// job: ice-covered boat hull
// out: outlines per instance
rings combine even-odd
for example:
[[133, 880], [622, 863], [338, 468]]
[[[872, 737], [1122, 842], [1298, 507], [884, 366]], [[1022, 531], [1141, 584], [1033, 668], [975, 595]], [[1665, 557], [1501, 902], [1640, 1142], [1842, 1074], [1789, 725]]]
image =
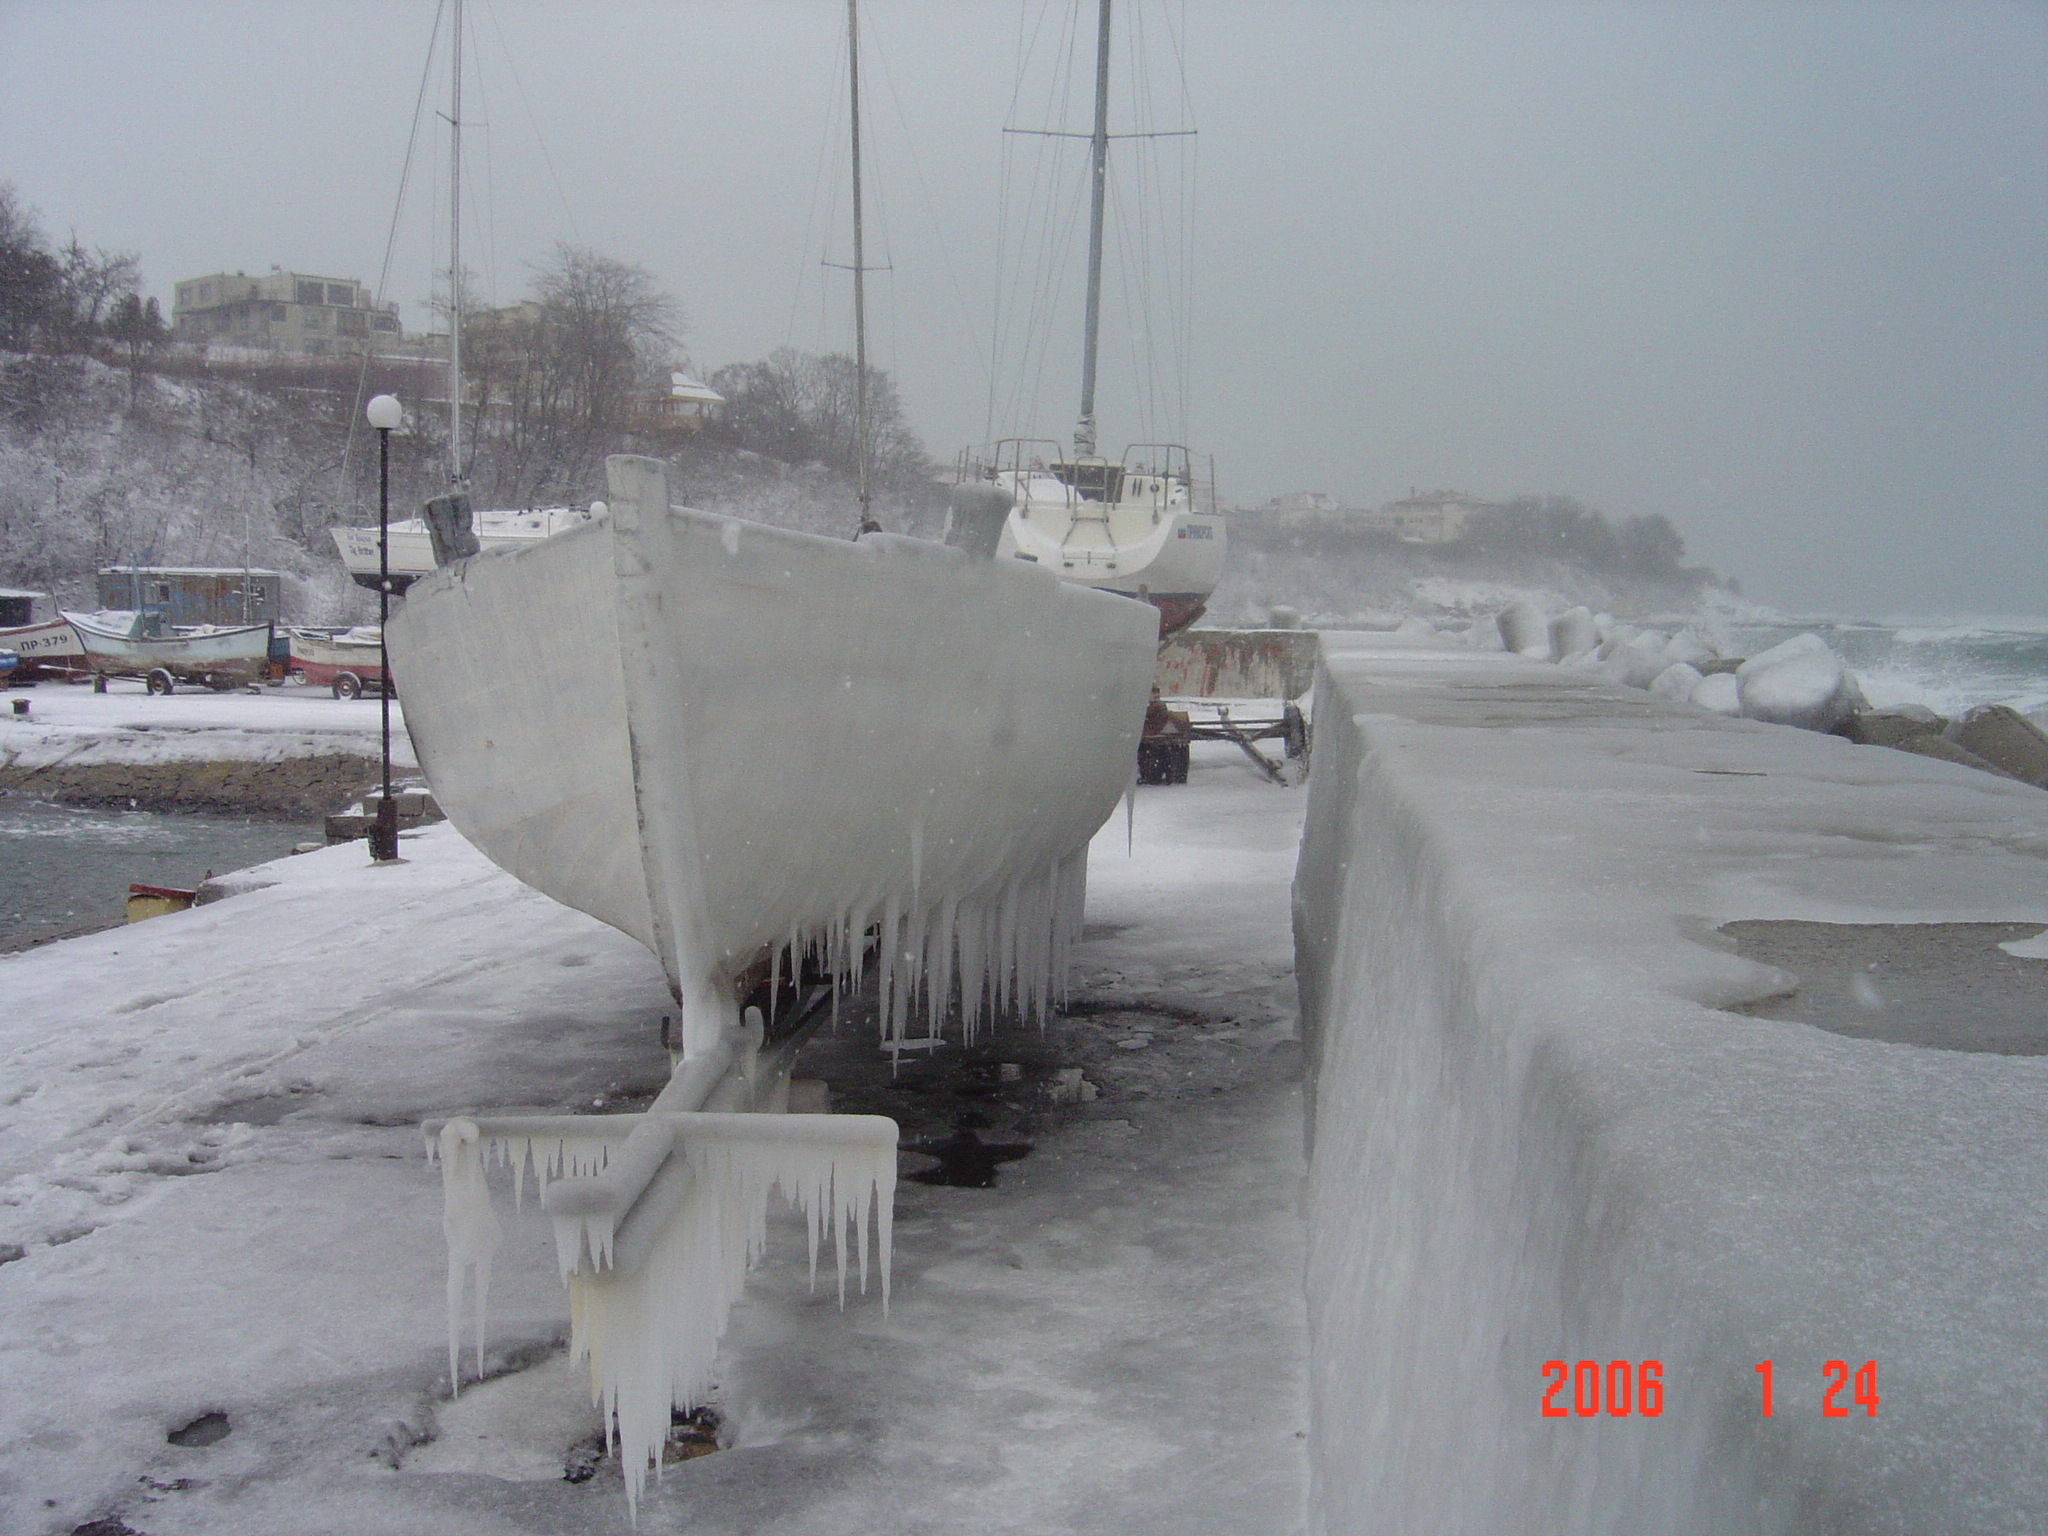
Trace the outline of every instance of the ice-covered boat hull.
[[523, 549], [484, 553], [417, 582], [388, 632], [414, 744], [444, 812], [487, 855], [526, 882], [637, 937], [659, 955], [683, 1005], [687, 1036], [706, 1040], [731, 1019], [730, 983], [765, 949], [846, 942], [879, 926], [886, 966], [914, 951], [908, 971], [1006, 989], [1044, 971], [1042, 909], [1072, 897], [1087, 842], [1128, 785], [1155, 661], [1156, 614], [1142, 605], [1068, 584], [1021, 561], [974, 559], [957, 548], [883, 534], [848, 543], [671, 507], [660, 461], [610, 460], [611, 517]]

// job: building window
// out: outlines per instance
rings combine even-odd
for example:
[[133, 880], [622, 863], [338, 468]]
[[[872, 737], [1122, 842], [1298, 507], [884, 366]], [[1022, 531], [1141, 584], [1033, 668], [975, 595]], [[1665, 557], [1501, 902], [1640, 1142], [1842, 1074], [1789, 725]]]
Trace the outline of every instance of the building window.
[[400, 329], [399, 319], [394, 315], [376, 315], [371, 322], [372, 327], [375, 331], [397, 333]]
[[367, 317], [362, 312], [354, 310], [342, 310], [336, 314], [337, 329], [345, 335], [362, 336], [367, 332]]
[[354, 303], [354, 288], [352, 284], [337, 284], [331, 283], [326, 286], [327, 304], [343, 307], [352, 307]]
[[288, 317], [288, 311], [286, 305], [280, 303], [270, 306], [269, 318], [274, 321], [285, 321]]
[[315, 281], [297, 281], [295, 287], [296, 301], [302, 305], [318, 305], [324, 303], [325, 293], [325, 284]]
[[318, 356], [323, 357], [328, 355], [328, 345], [324, 340], [314, 339], [307, 339], [304, 343], [304, 353], [308, 356]]
[[310, 307], [301, 310], [301, 320], [302, 328], [310, 330], [323, 328], [323, 312], [319, 309]]

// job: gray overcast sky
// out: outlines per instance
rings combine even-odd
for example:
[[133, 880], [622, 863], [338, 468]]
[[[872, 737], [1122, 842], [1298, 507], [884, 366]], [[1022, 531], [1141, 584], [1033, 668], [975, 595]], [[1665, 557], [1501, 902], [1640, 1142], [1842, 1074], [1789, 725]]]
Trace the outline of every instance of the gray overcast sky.
[[[1180, 112], [1166, 17], [1184, 18], [1189, 101], [1199, 129], [1189, 434], [1216, 457], [1226, 500], [1313, 488], [1376, 503], [1416, 487], [1570, 493], [1613, 513], [1662, 512], [1754, 595], [1805, 611], [2048, 614], [2048, 3], [1345, 3], [1142, 0], [1163, 123]], [[687, 305], [690, 355], [705, 370], [783, 345], [846, 347], [845, 281], [817, 265], [844, 256], [842, 10], [835, 0], [671, 0], [643, 3], [471, 0], [474, 205], [464, 257], [498, 299], [519, 293], [531, 261], [565, 238], [649, 267]], [[204, 271], [287, 267], [376, 280], [436, 4], [424, 0], [0, 0], [0, 167], [53, 234], [141, 252], [152, 291]], [[880, 205], [877, 360], [897, 375], [913, 419], [941, 458], [984, 433], [1004, 124], [1044, 126], [1042, 107], [1012, 107], [1020, 29], [1048, 0], [867, 0], [871, 175]], [[389, 292], [418, 326], [433, 264], [447, 260], [431, 183], [447, 158], [441, 130], [402, 221]], [[1066, 435], [1074, 411], [1070, 335], [1055, 339], [1036, 432]], [[1137, 428], [1128, 365], [1105, 375], [1102, 436], [1113, 448]], [[1114, 364], [1131, 352], [1113, 316], [1105, 347]]]

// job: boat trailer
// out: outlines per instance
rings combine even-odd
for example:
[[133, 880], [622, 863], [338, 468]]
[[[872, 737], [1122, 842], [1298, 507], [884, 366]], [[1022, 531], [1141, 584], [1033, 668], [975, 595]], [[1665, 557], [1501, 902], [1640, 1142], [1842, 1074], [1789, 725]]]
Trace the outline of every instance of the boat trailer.
[[[1312, 688], [1320, 641], [1315, 631], [1292, 629], [1241, 630], [1186, 629], [1162, 643], [1152, 702], [1148, 707], [1138, 753], [1138, 782], [1155, 786], [1186, 783], [1192, 742], [1223, 741], [1238, 746], [1269, 782], [1288, 784], [1284, 761], [1299, 761], [1305, 775], [1311, 749], [1311, 726], [1298, 701]], [[1282, 743], [1282, 761], [1274, 761], [1257, 743], [1276, 740]]]

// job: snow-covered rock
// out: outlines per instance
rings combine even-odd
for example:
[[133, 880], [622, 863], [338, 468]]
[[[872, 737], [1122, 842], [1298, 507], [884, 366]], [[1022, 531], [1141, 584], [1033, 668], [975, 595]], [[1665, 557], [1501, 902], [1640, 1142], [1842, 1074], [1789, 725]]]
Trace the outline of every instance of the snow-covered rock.
[[1626, 639], [1612, 638], [1602, 644], [1600, 668], [1602, 675], [1612, 682], [1636, 688], [1647, 688], [1671, 663], [1664, 653], [1665, 637], [1654, 630], [1642, 630]]
[[1719, 652], [1690, 625], [1676, 631], [1664, 648], [1666, 656], [1675, 661], [1683, 661], [1698, 668], [1702, 663], [1718, 659]]
[[1583, 605], [1572, 607], [1550, 620], [1552, 653], [1556, 658], [1565, 659], [1593, 649], [1600, 643], [1600, 637], [1591, 611]]
[[1541, 660], [1550, 660], [1554, 658], [1549, 624], [1541, 608], [1524, 598], [1510, 604], [1497, 615], [1496, 623], [1505, 649], [1514, 654]]
[[1819, 731], [1831, 731], [1847, 719], [1859, 696], [1839, 657], [1816, 634], [1797, 635], [1748, 659], [1736, 672], [1742, 713], [1747, 718]]
[[1703, 676], [1690, 693], [1690, 701], [1694, 706], [1718, 714], [1733, 717], [1741, 715], [1741, 704], [1738, 680], [1733, 672], [1722, 672]]
[[1673, 662], [1650, 682], [1648, 691], [1655, 696], [1680, 701], [1689, 701], [1694, 690], [1703, 679], [1701, 673], [1686, 661]]

